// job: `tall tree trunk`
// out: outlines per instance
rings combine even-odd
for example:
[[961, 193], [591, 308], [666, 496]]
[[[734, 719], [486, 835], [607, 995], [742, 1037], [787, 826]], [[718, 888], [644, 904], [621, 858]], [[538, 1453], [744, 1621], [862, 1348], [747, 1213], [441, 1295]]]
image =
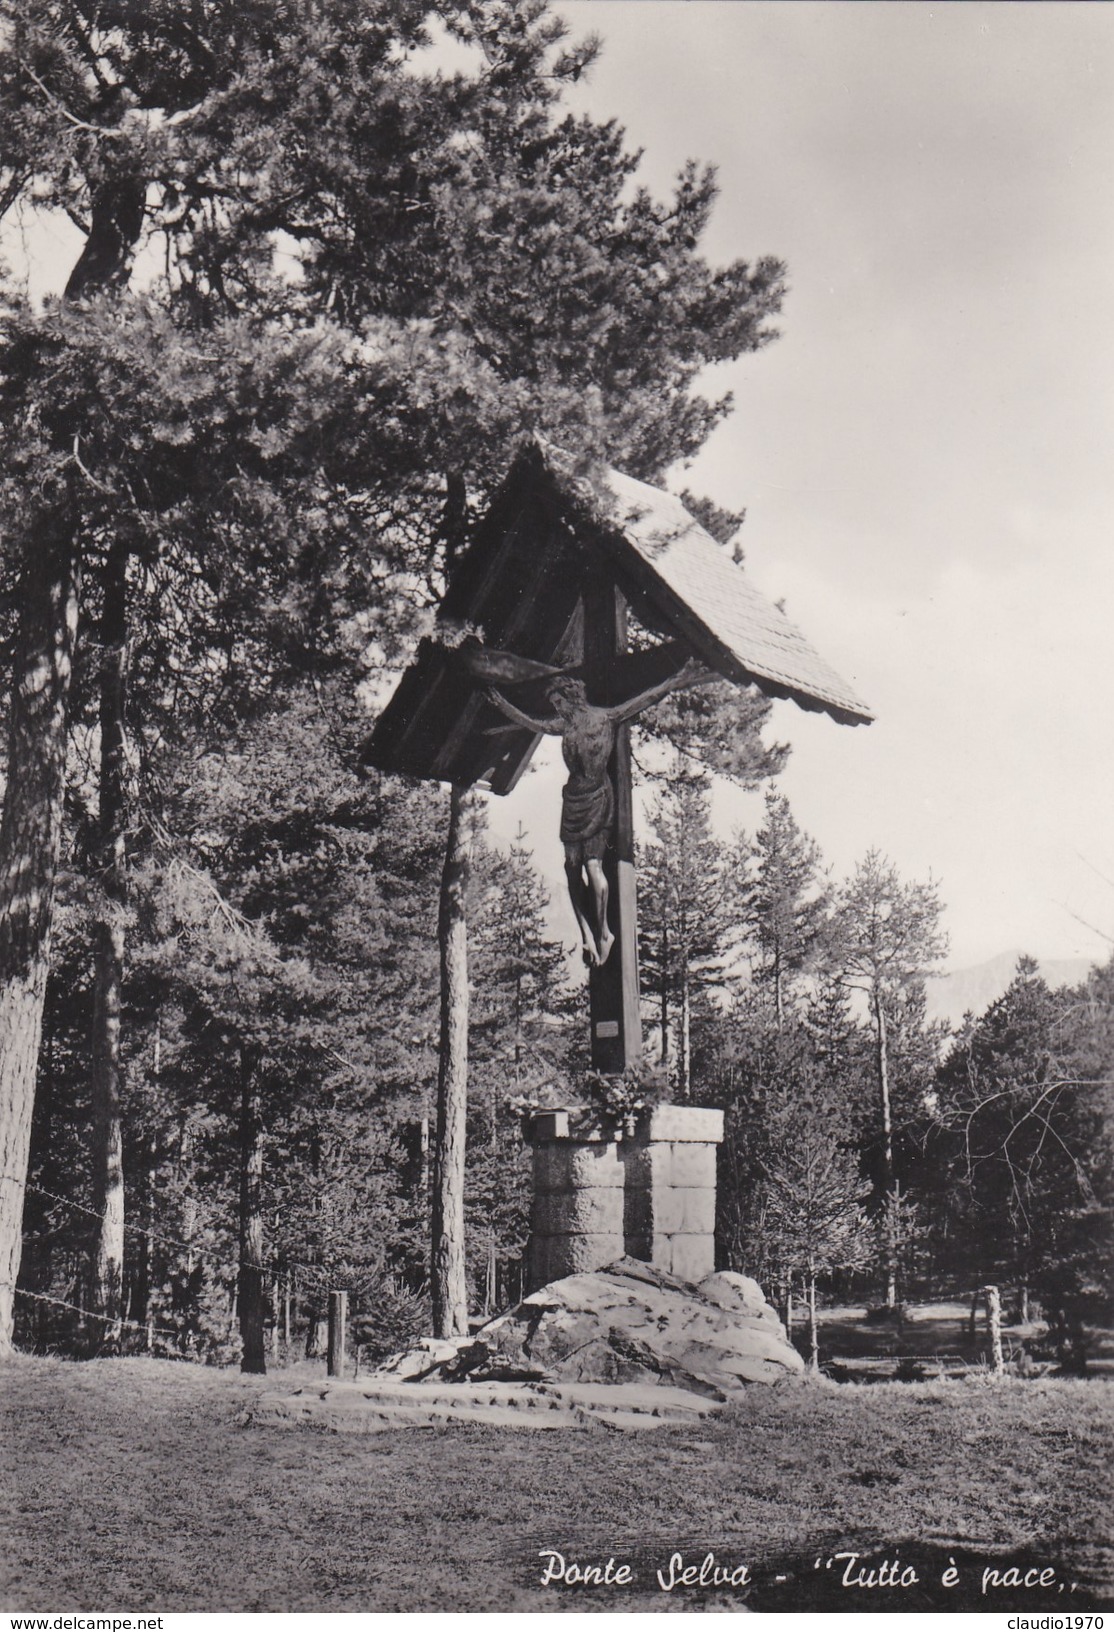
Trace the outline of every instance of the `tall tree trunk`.
[[264, 1375], [266, 1371], [264, 1332], [265, 1316], [264, 1253], [262, 1195], [264, 1156], [264, 1136], [258, 1080], [256, 1050], [241, 1044], [240, 1051], [241, 1099], [239, 1133], [239, 1266], [237, 1307], [242, 1346], [241, 1372]]
[[441, 886], [438, 929], [440, 958], [440, 1046], [432, 1233], [431, 1289], [434, 1336], [448, 1337], [467, 1333], [467, 1292], [464, 1246], [464, 1197], [469, 1017], [466, 902], [471, 846], [468, 790], [454, 783], [451, 793], [449, 822]]
[[465, 479], [459, 471], [449, 471], [446, 476], [446, 494], [440, 529], [444, 542], [444, 568], [446, 575], [451, 573], [467, 540], [468, 520], [468, 497]]
[[818, 1331], [816, 1312], [816, 1278], [814, 1269], [809, 1265], [807, 1292], [808, 1304], [809, 1367], [814, 1373], [819, 1371], [819, 1354]]
[[990, 1357], [993, 1375], [999, 1379], [1004, 1375], [1004, 1357], [1001, 1332], [1001, 1306], [998, 1286], [989, 1285], [983, 1288], [986, 1305], [987, 1332], [990, 1348]]
[[19, 585], [20, 625], [16, 639], [8, 739], [7, 784], [0, 827], [0, 1355], [11, 1350], [31, 1124], [49, 962], [55, 878], [61, 840], [68, 702], [78, 618], [79, 571], [69, 502], [60, 504], [29, 554]]
[[[149, 1321], [149, 1307], [156, 1273], [155, 1228], [159, 1158], [159, 1137], [153, 1124], [147, 1134], [143, 1175], [143, 1232], [140, 1236], [133, 1296], [136, 1321]], [[161, 1015], [156, 1015], [151, 1070], [152, 1099], [155, 1106], [160, 1105], [159, 1092], [161, 1072]]]
[[661, 981], [660, 1004], [661, 1062], [664, 1068], [668, 1066], [670, 1054], [670, 1028], [668, 982], [668, 967], [669, 947], [667, 927], [663, 919], [661, 938], [661, 956], [660, 975]]
[[897, 1303], [896, 1222], [894, 1215], [896, 1200], [894, 1185], [895, 1172], [892, 1124], [887, 1025], [881, 990], [876, 985], [871, 993], [875, 1027], [876, 1064], [883, 1132], [883, 1163], [882, 1180], [883, 1206], [886, 1214], [885, 1243], [886, 1307], [893, 1308]]
[[103, 895], [94, 938], [94, 1001], [92, 1055], [93, 1159], [93, 1200], [100, 1217], [91, 1253], [89, 1294], [93, 1311], [107, 1318], [106, 1335], [119, 1331], [123, 1277], [125, 1208], [121, 1103], [121, 1009], [125, 948], [124, 916], [127, 897], [126, 815], [127, 564], [127, 546], [117, 540], [108, 554], [100, 631], [100, 758], [98, 879]]
[[147, 1319], [155, 1270], [153, 1232], [155, 1224], [157, 1145], [153, 1132], [146, 1141], [141, 1174], [141, 1206], [142, 1226], [135, 1249], [129, 1288], [130, 1317], [142, 1325]]
[[146, 186], [144, 178], [121, 174], [105, 178], [92, 191], [89, 232], [78, 260], [73, 267], [65, 288], [64, 299], [77, 302], [114, 289], [122, 291], [127, 285], [133, 263], [135, 246], [143, 227]]
[[419, 1152], [417, 1186], [416, 1192], [420, 1209], [424, 1213], [428, 1207], [430, 1196], [431, 1166], [430, 1157], [430, 1126], [428, 1117], [422, 1117], [418, 1125]]
[[323, 1315], [316, 1294], [310, 1300], [304, 1355], [306, 1359], [320, 1358], [327, 1348], [327, 1334], [328, 1326], [327, 1315]]
[[[69, 693], [78, 619], [80, 572], [77, 509], [68, 490], [25, 542], [26, 558], [20, 581], [9, 721], [7, 783], [0, 829], [0, 1355], [11, 1350], [14, 1290], [20, 1264], [22, 1215], [53, 914], [55, 879], [61, 836]], [[141, 177], [116, 177], [100, 184], [90, 202], [90, 233], [66, 286], [65, 298], [72, 301], [126, 284], [143, 221], [145, 184]]]
[[497, 1292], [497, 1247], [493, 1231], [489, 1238], [487, 1258], [485, 1269], [485, 1280], [483, 1306], [483, 1313], [490, 1316], [494, 1311]]
[[680, 1023], [680, 1097], [687, 1101], [691, 1096], [691, 1001], [688, 954], [685, 950], [681, 958]]

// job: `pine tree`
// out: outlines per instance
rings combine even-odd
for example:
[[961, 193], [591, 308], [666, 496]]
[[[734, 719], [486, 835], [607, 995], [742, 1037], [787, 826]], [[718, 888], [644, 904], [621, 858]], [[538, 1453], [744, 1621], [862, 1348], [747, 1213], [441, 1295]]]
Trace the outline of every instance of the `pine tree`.
[[[713, 270], [697, 251], [716, 191], [711, 173], [688, 167], [665, 204], [628, 186], [636, 164], [615, 125], [557, 116], [560, 85], [585, 71], [593, 46], [561, 48], [562, 26], [539, 4], [522, 7], [170, 0], [156, 10], [6, 2], [0, 63], [0, 200], [62, 210], [89, 229], [62, 306], [37, 317], [15, 306], [4, 315], [2, 565], [16, 617], [7, 799], [0, 834], [0, 1078], [5, 1083], [0, 1345], [7, 1347], [30, 1116], [50, 947], [74, 642], [114, 582], [125, 586], [128, 630], [191, 652], [181, 691], [209, 695], [258, 652], [335, 667], [336, 634], [397, 654], [447, 540], [502, 475], [522, 434], [538, 428], [570, 449], [651, 477], [696, 450], [730, 405], [705, 401], [692, 388], [704, 366], [763, 345], [781, 298], [783, 269], [771, 259]], [[431, 23], [442, 23], [474, 56], [476, 72], [422, 72]], [[141, 296], [128, 289], [132, 263], [142, 242], [159, 242], [167, 274]], [[108, 786], [102, 840], [117, 854], [121, 814]], [[101, 977], [107, 995], [124, 961], [118, 944]], [[133, 646], [133, 701], [144, 669]]]
[[803, 1282], [808, 1310], [810, 1366], [818, 1370], [819, 1349], [816, 1307], [817, 1278], [828, 1272], [860, 1266], [869, 1255], [870, 1226], [862, 1205], [870, 1190], [863, 1182], [849, 1133], [845, 1102], [822, 1077], [795, 1083], [789, 1093], [776, 1094], [766, 1108], [770, 1121], [761, 1162], [765, 1195], [763, 1226], [773, 1248], [791, 1274], [796, 1272]]
[[670, 779], [652, 808], [649, 823], [653, 838], [640, 852], [640, 967], [642, 991], [656, 1005], [663, 1065], [671, 1066], [681, 1099], [691, 1097], [693, 1019], [703, 996], [723, 983], [726, 948], [726, 892], [721, 848], [711, 832], [708, 779], [677, 758]]
[[790, 1293], [795, 1267], [768, 1226], [769, 1196], [762, 1164], [772, 1148], [778, 1124], [777, 1107], [791, 1102], [799, 1084], [807, 1079], [810, 1063], [807, 1037], [796, 1023], [777, 1028], [768, 1002], [750, 987], [737, 994], [717, 1030], [707, 1064], [713, 1100], [725, 1109], [725, 1128], [717, 1191], [717, 1239], [723, 1243], [729, 1267], [752, 1274], [769, 1287], [780, 1289], [789, 1325]]
[[570, 1058], [577, 1050], [580, 998], [570, 988], [565, 949], [550, 933], [547, 918], [549, 894], [534, 866], [521, 827], [507, 854], [488, 849], [477, 859], [477, 888], [470, 909], [474, 929], [473, 996], [471, 1011], [471, 1105], [466, 1203], [471, 1262], [483, 1292], [480, 1303], [489, 1312], [499, 1300], [498, 1262], [521, 1258], [529, 1226], [529, 1154], [520, 1133], [523, 1108], [552, 1099], [567, 1104], [571, 1091]]
[[1108, 1020], [1109, 991], [1103, 992], [1103, 971], [1078, 991], [1050, 991], [1032, 958], [1022, 958], [1008, 990], [978, 1019], [971, 1018], [939, 1068], [935, 1083], [936, 1151], [946, 1159], [943, 1203], [955, 1243], [949, 1262], [973, 1280], [1014, 1283], [1021, 1317], [1027, 1317], [1030, 1288], [1037, 1287], [1067, 1326], [1070, 1303], [1098, 1314], [1109, 1261], [1112, 1201], [1109, 1083], [1114, 1059], [1108, 1043], [1091, 1044]]
[[741, 897], [741, 918], [752, 934], [759, 955], [754, 979], [771, 990], [777, 1023], [781, 1024], [796, 981], [814, 965], [820, 953], [830, 895], [820, 876], [821, 856], [818, 846], [799, 829], [786, 798], [770, 788], [766, 795], [764, 820], [749, 848], [739, 844], [741, 881], [736, 886]]
[[[139, 1276], [148, 1274], [137, 1253], [152, 1191], [158, 1196], [164, 1234], [185, 1239], [212, 1226], [220, 1244], [205, 1275], [235, 1282], [237, 1263], [268, 1265], [268, 1300], [283, 1263], [297, 1261], [305, 1292], [319, 1291], [318, 1275], [426, 1277], [429, 1245], [426, 1199], [401, 1159], [408, 1126], [431, 1108], [436, 1060], [435, 886], [431, 879], [443, 804], [436, 790], [353, 777], [350, 767], [367, 721], [345, 688], [305, 685], [285, 691], [264, 712], [240, 720], [220, 737], [178, 735], [143, 796], [150, 826], [135, 847], [133, 963], [126, 987], [125, 1151], [136, 1167], [136, 1193], [127, 1210], [126, 1290], [136, 1319]], [[225, 1182], [253, 1143], [240, 1137], [245, 1084], [258, 1101], [252, 1121], [263, 1137], [264, 1166], [241, 1252], [230, 1229], [239, 1206], [235, 1185]], [[167, 1323], [166, 1276], [193, 1274], [156, 1247], [151, 1281], [155, 1326]], [[84, 1155], [60, 1186], [84, 1201]], [[182, 1213], [186, 1191], [200, 1211], [191, 1223]], [[214, 1314], [206, 1329], [227, 1349]], [[161, 1063], [155, 1081], [150, 1067], [156, 1044]], [[255, 942], [268, 956], [253, 968]], [[148, 808], [157, 791], [160, 821]]]
[[[946, 938], [939, 927], [941, 908], [935, 884], [903, 884], [894, 868], [875, 851], [870, 851], [838, 896], [829, 954], [843, 984], [866, 997], [874, 1043], [874, 1079], [881, 1159], [878, 1201], [894, 1218], [897, 1177], [895, 1159], [893, 1052], [894, 1033], [912, 1016], [923, 1018], [923, 978], [946, 951]], [[891, 1307], [897, 1302], [897, 1242], [891, 1238], [885, 1250], [886, 1304]]]
[[717, 1045], [708, 1062], [713, 1094], [726, 1113], [717, 1202], [717, 1238], [723, 1242], [730, 1266], [756, 1276], [779, 1294], [787, 1327], [791, 1325], [794, 1293], [800, 1287], [808, 1300], [813, 1361], [816, 1356], [815, 1306], [817, 1282], [836, 1270], [857, 1267], [867, 1258], [871, 1233], [860, 1205], [870, 1189], [863, 1177], [852, 1106], [857, 1082], [843, 1049], [855, 1029], [844, 1030], [845, 1015], [841, 1014], [836, 1054], [829, 1052], [832, 1031], [820, 1032], [798, 1008], [790, 1006], [779, 1022], [766, 994], [749, 987], [737, 996], [718, 1029]]

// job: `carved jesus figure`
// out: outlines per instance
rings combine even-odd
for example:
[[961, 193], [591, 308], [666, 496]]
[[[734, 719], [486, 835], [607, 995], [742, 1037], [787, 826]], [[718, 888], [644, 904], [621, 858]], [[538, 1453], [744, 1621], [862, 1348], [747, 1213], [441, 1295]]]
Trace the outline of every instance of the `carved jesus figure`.
[[522, 712], [492, 687], [486, 696], [509, 720], [532, 731], [561, 736], [563, 758], [570, 774], [563, 790], [560, 836], [565, 849], [565, 869], [570, 897], [581, 934], [584, 960], [590, 967], [605, 964], [614, 941], [607, 917], [608, 886], [602, 865], [614, 814], [614, 798], [608, 768], [618, 728], [675, 690], [710, 678], [698, 661], [689, 659], [676, 674], [623, 703], [607, 707], [589, 704], [583, 682], [571, 676], [559, 676], [546, 689], [555, 716], [538, 720]]

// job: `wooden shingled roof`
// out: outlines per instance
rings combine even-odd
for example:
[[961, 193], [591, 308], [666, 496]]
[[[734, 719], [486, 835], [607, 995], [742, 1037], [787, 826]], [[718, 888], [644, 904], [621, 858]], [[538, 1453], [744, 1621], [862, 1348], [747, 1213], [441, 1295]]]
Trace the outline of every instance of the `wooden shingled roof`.
[[[582, 657], [582, 591], [589, 575], [604, 573], [620, 588], [638, 622], [667, 644], [642, 654], [637, 689], [662, 678], [689, 652], [726, 678], [854, 725], [871, 721], [871, 712], [782, 612], [757, 591], [727, 553], [672, 495], [609, 469], [595, 484], [570, 472], [556, 451], [535, 443], [522, 451], [470, 544], [452, 572], [441, 607], [442, 624], [481, 630], [485, 645], [545, 664], [574, 669]], [[425, 640], [378, 721], [364, 756], [381, 769], [445, 781], [486, 782], [496, 793], [508, 793], [525, 769], [538, 739], [525, 729], [509, 728], [449, 646]], [[522, 706], [542, 704], [541, 693], [521, 687], [515, 693]]]

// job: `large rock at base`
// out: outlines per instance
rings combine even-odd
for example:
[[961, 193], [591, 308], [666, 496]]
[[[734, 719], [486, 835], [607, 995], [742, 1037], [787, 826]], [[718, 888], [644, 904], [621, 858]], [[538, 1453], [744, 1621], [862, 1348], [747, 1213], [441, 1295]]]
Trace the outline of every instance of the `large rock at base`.
[[712, 1275], [698, 1285], [683, 1282], [639, 1260], [625, 1257], [602, 1269], [557, 1280], [531, 1294], [512, 1310], [490, 1321], [438, 1369], [444, 1378], [666, 1384], [723, 1400], [750, 1383], [774, 1383], [797, 1377], [804, 1371], [804, 1361], [786, 1339], [784, 1327], [754, 1281], [731, 1272]]

